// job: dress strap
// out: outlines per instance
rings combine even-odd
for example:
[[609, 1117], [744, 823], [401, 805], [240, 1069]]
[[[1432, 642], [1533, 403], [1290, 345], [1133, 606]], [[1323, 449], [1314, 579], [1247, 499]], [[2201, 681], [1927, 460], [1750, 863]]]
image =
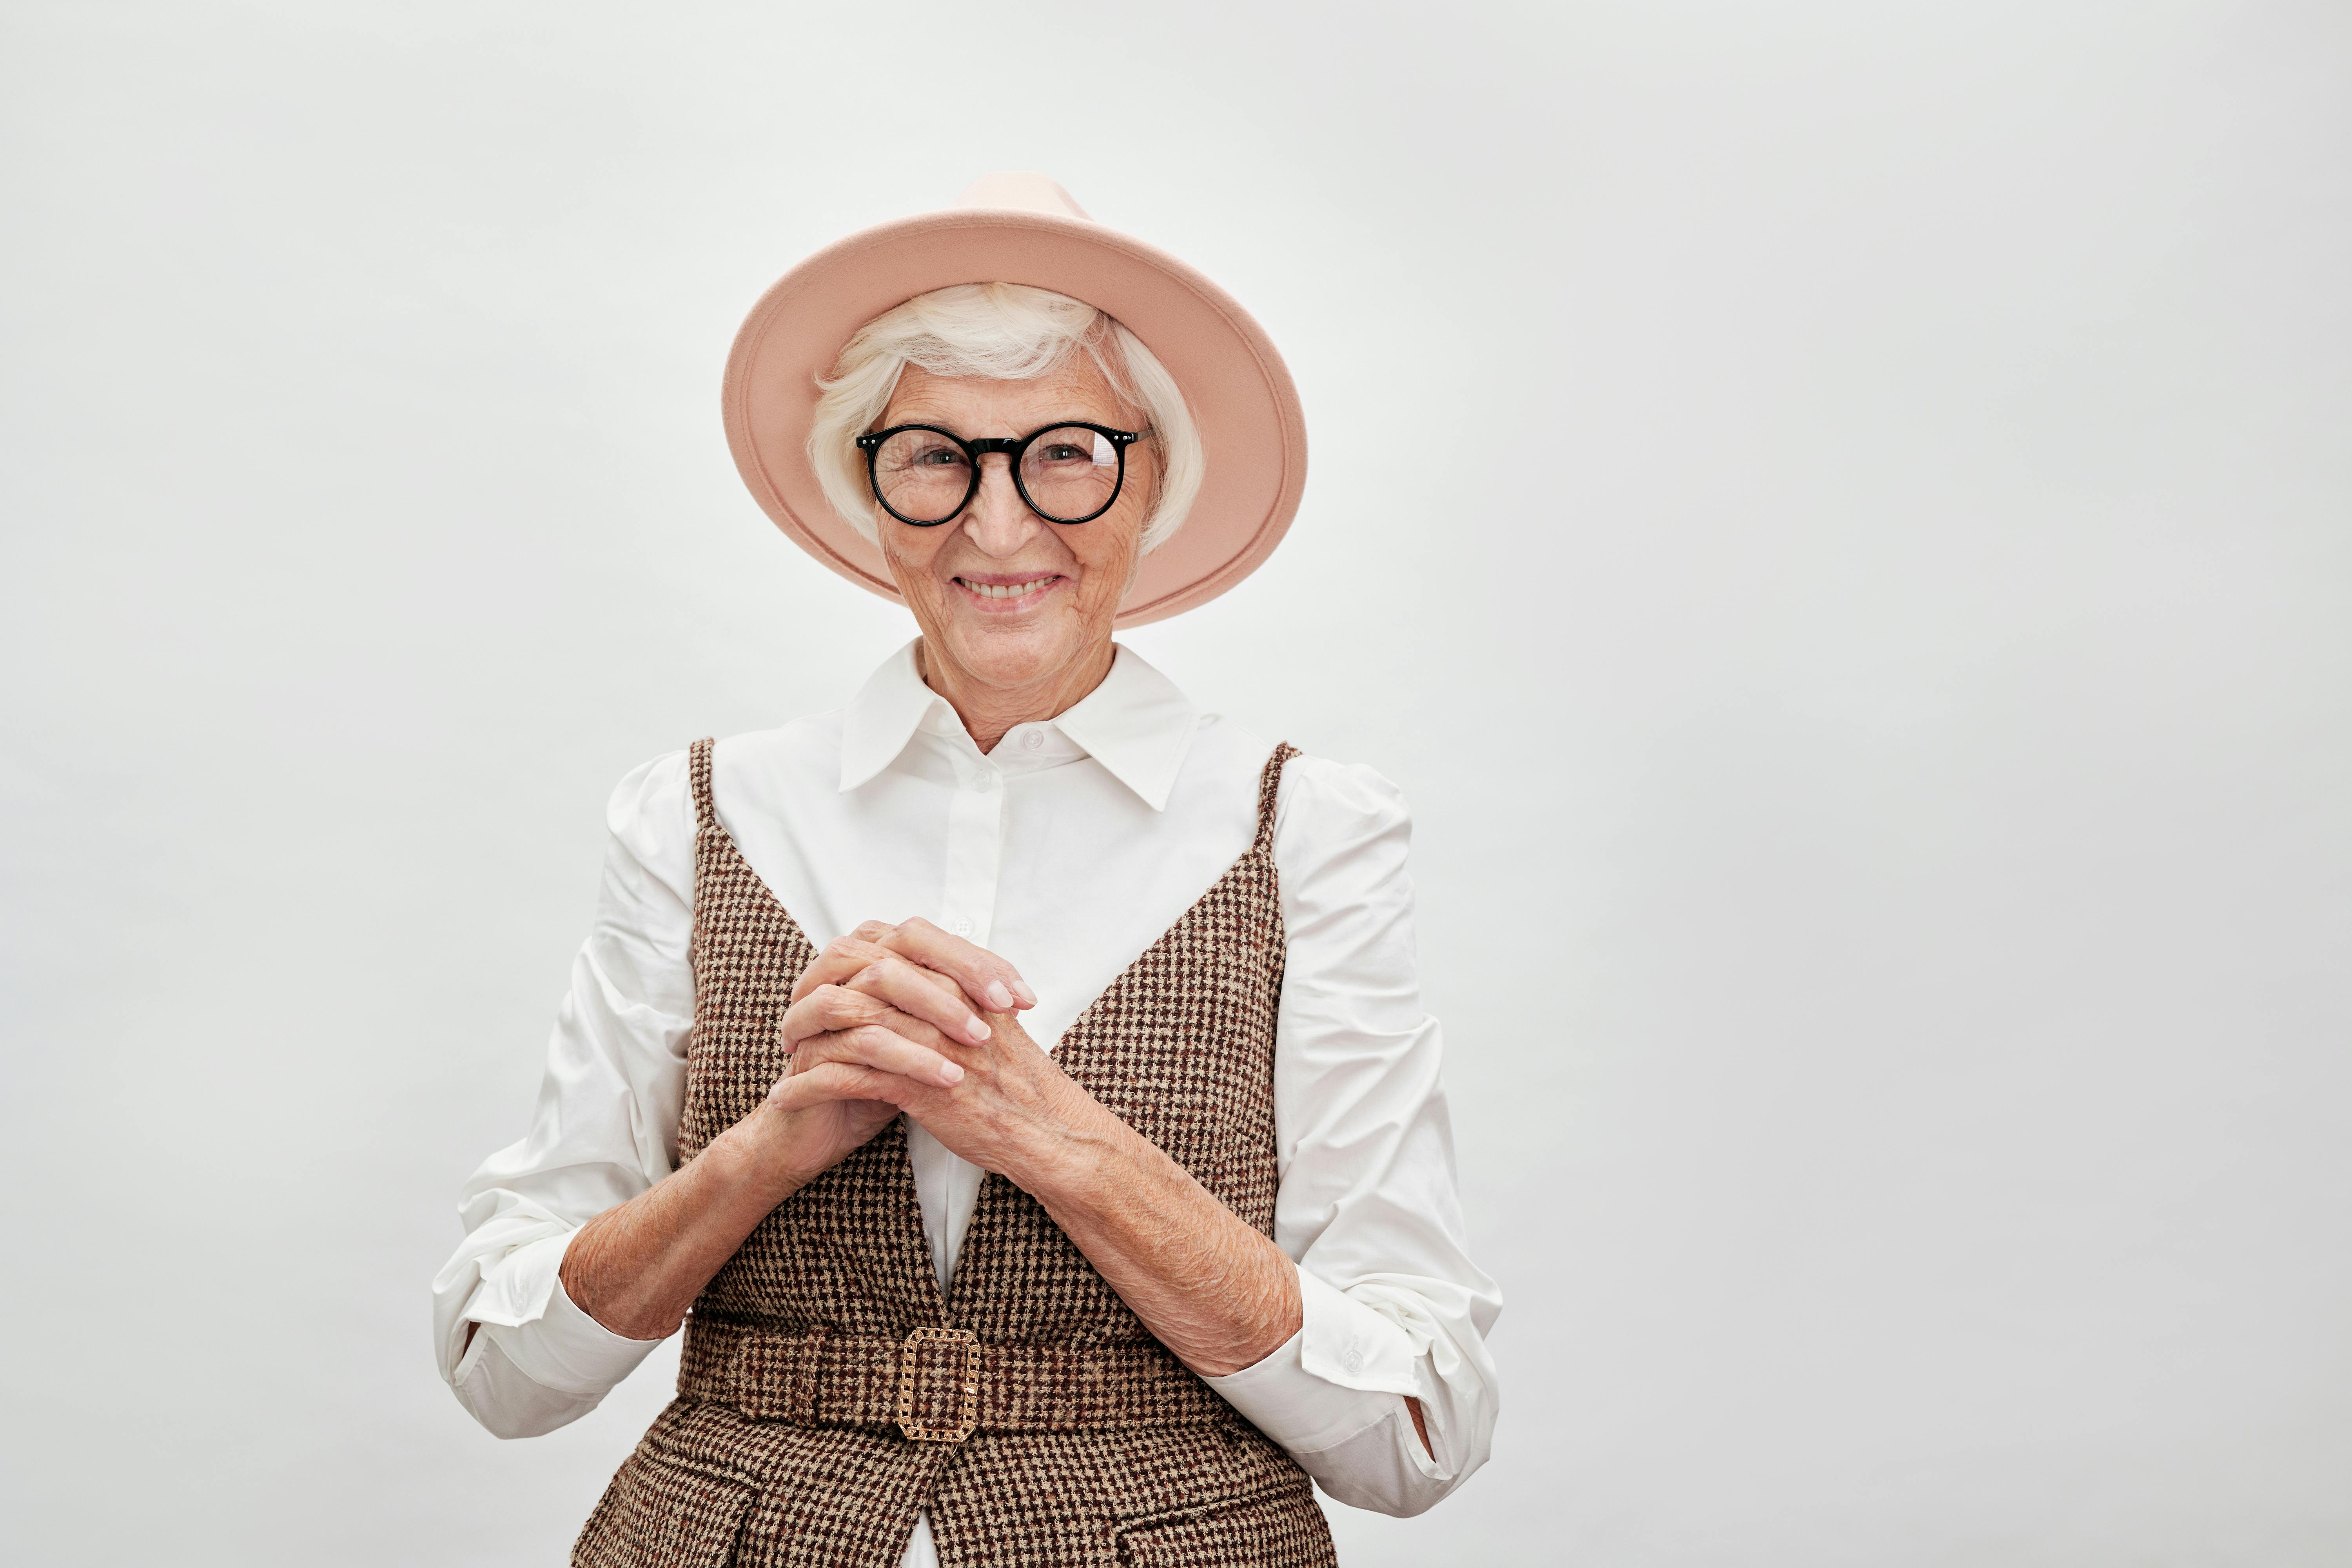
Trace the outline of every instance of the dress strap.
[[698, 832], [708, 832], [719, 826], [711, 789], [711, 763], [715, 739], [707, 737], [694, 742], [689, 749], [689, 771]]
[[1270, 852], [1273, 840], [1277, 796], [1284, 766], [1289, 759], [1302, 754], [1299, 750], [1286, 742], [1278, 744], [1270, 755], [1263, 770], [1260, 784], [1256, 833], [1253, 847], [1257, 852]]

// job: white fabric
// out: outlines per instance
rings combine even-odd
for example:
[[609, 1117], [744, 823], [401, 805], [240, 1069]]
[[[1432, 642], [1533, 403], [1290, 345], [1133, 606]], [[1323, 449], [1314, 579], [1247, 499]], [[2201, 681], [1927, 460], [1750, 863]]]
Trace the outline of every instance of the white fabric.
[[[1209, 1384], [1344, 1502], [1403, 1516], [1427, 1509], [1486, 1461], [1496, 1409], [1496, 1375], [1483, 1339], [1500, 1310], [1496, 1286], [1468, 1258], [1440, 1070], [1440, 1030], [1419, 1005], [1406, 862], [1410, 820], [1396, 789], [1370, 768], [1298, 757], [1284, 772], [1274, 841], [1287, 941], [1275, 1079], [1281, 1179], [1274, 1239], [1301, 1268], [1303, 1329], [1260, 1364]], [[1054, 721], [1017, 726], [986, 756], [917, 673], [912, 644], [886, 662], [845, 710], [719, 742], [713, 762], [715, 804], [744, 858], [819, 947], [866, 920], [925, 916], [1005, 956], [1040, 997], [1023, 1023], [1048, 1049], [1092, 999], [1220, 877], [1253, 840], [1258, 776], [1272, 745], [1193, 707], [1166, 679], [1125, 647], [1101, 687]], [[653, 1348], [609, 1332], [568, 1300], [557, 1274], [565, 1246], [583, 1223], [661, 1181], [674, 1167], [694, 989], [689, 965], [695, 822], [685, 752], [641, 765], [614, 793], [600, 906], [555, 1025], [530, 1133], [487, 1161], [463, 1189], [465, 1240], [434, 1281], [439, 1364], [468, 1411], [500, 1436], [539, 1435], [584, 1415]], [[908, 1124], [922, 1220], [942, 1284], [951, 1276], [982, 1173]], [[1421, 1399], [1435, 1458], [1423, 1452], [1401, 1394]], [[937, 1561], [919, 1525], [904, 1562], [912, 1568]]]

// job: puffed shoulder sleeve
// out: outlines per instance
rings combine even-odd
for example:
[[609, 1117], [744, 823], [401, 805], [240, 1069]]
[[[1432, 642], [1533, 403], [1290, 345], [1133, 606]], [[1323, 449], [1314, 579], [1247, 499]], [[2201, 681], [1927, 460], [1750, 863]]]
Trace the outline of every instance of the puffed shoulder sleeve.
[[[1484, 1340], [1500, 1310], [1497, 1287], [1469, 1258], [1442, 1073], [1443, 1036], [1421, 1005], [1413, 933], [1410, 814], [1398, 789], [1371, 768], [1299, 756], [1285, 767], [1275, 837], [1288, 953], [1278, 1016], [1276, 1091], [1281, 1176], [1275, 1239], [1301, 1268], [1302, 1331], [1262, 1364], [1216, 1383], [1222, 1392], [1342, 1501], [1395, 1514], [1416, 1513], [1433, 1504], [1486, 1460], [1496, 1408], [1496, 1373]], [[1429, 1436], [1424, 1448], [1403, 1401], [1418, 1400]]]
[[593, 926], [574, 962], [548, 1042], [544, 1071], [528, 1132], [482, 1163], [460, 1192], [459, 1214], [467, 1234], [434, 1281], [436, 1350], [443, 1374], [478, 1420], [503, 1436], [546, 1431], [587, 1413], [653, 1346], [611, 1334], [565, 1297], [558, 1271], [569, 1239], [593, 1216], [646, 1190], [673, 1169], [694, 995], [691, 964], [694, 819], [685, 752], [649, 761], [625, 777], [606, 803], [606, 847]]

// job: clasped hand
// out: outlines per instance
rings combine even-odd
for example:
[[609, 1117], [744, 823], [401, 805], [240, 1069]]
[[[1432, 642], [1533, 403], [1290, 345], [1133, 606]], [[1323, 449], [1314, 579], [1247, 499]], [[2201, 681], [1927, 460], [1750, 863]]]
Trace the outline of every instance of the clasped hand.
[[762, 1108], [775, 1124], [774, 1153], [804, 1183], [849, 1154], [903, 1110], [962, 1158], [1033, 1190], [1057, 1158], [1070, 1152], [1101, 1109], [1024, 1030], [1016, 1014], [1035, 1004], [1034, 994], [1006, 961], [923, 920], [897, 923], [869, 922], [828, 946], [799, 980], [779, 1029], [792, 1060]]
[[1066, 1074], [1017, 1021], [1036, 997], [1003, 959], [919, 920], [893, 926], [872, 922], [829, 947], [800, 979], [779, 1029], [792, 1061], [762, 1104], [667, 1180], [589, 1222], [565, 1252], [562, 1279], [572, 1300], [614, 1332], [643, 1340], [673, 1332], [701, 1289], [775, 1205], [867, 1141], [903, 1110], [952, 1152], [1025, 1190], [1169, 1350], [1202, 1375], [1219, 1376], [1254, 1364], [1299, 1330], [1303, 1310], [1296, 1266], [1276, 1247]]

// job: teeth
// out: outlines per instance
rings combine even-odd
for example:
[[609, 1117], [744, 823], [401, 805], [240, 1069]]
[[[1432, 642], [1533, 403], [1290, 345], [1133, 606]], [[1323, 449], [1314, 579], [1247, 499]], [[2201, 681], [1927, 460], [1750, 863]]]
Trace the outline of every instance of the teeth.
[[963, 581], [962, 584], [973, 592], [986, 597], [1000, 599], [1008, 599], [1022, 596], [1036, 589], [1051, 579], [1047, 576], [1018, 584], [1001, 585], [982, 584]]

